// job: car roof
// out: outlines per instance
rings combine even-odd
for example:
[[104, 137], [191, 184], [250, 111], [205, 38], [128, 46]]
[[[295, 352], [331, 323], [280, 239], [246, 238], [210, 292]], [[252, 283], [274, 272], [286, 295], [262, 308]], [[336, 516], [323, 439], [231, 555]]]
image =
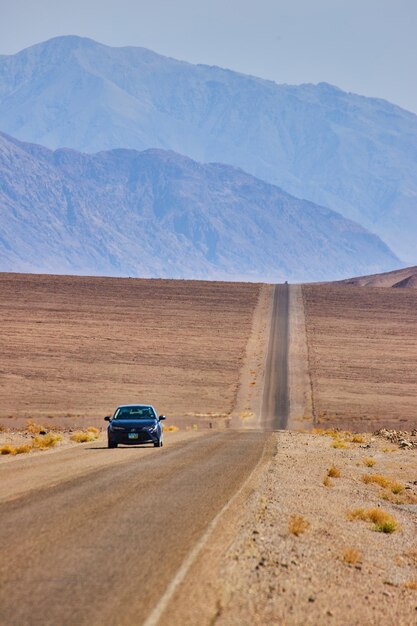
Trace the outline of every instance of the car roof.
[[141, 404], [135, 403], [133, 404], [123, 404], [118, 406], [117, 409], [122, 408], [136, 407], [151, 408], [155, 410], [153, 406], [149, 404]]

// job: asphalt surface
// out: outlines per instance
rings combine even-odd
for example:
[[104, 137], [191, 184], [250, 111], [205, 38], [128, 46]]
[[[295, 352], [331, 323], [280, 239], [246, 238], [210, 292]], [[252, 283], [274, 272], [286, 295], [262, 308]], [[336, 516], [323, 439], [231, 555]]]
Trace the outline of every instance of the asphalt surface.
[[[9, 626], [139, 625], [151, 613], [190, 551], [204, 534], [207, 527], [244, 482], [261, 458], [268, 435], [262, 432], [230, 432], [180, 438], [162, 449], [143, 448], [107, 450], [100, 444], [90, 444], [69, 450], [13, 461], [0, 467], [1, 524], [0, 545], [0, 623]], [[20, 479], [21, 490], [16, 492], [16, 476]]]
[[287, 429], [289, 408], [288, 367], [289, 337], [289, 294], [290, 286], [286, 284], [280, 284], [275, 286], [271, 328], [266, 365], [264, 388], [262, 404], [262, 420], [263, 428], [267, 430]]

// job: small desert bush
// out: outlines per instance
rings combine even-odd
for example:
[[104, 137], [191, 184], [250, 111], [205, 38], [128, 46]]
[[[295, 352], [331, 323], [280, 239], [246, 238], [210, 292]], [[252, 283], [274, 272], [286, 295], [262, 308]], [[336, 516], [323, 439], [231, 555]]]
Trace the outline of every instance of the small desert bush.
[[310, 527], [310, 523], [303, 516], [299, 515], [291, 515], [288, 528], [290, 533], [296, 536], [298, 536], [306, 531]]
[[179, 427], [178, 427], [174, 425], [163, 425], [163, 431], [166, 432], [175, 432], [179, 431]]
[[18, 454], [29, 453], [33, 448], [34, 447], [30, 444], [23, 444], [15, 446], [8, 444], [1, 446], [0, 449], [0, 454], [9, 455], [14, 455]]
[[338, 468], [334, 465], [332, 465], [327, 471], [327, 476], [331, 478], [338, 478], [341, 476], [341, 472], [339, 468]]
[[374, 466], [376, 462], [375, 459], [374, 459], [370, 457], [365, 457], [363, 461], [365, 466], [369, 467], [370, 468]]
[[361, 562], [362, 558], [361, 553], [357, 550], [353, 548], [349, 548], [345, 550], [344, 550], [341, 556], [343, 562], [344, 562], [348, 564], [354, 565]]
[[77, 443], [82, 443], [95, 441], [98, 437], [95, 433], [87, 431], [77, 431], [73, 433], [70, 437], [70, 440]]
[[417, 565], [417, 546], [414, 546], [405, 552], [404, 555], [411, 560]]
[[397, 495], [403, 493], [405, 486], [398, 481], [394, 481], [383, 476], [379, 474], [366, 474], [362, 476], [363, 483], [368, 484], [372, 483], [378, 485], [385, 489], [387, 489], [393, 493]]
[[334, 439], [332, 444], [331, 445], [333, 448], [338, 449], [344, 449], [348, 448], [346, 442], [340, 439]]
[[378, 532], [388, 533], [392, 533], [398, 529], [398, 522], [392, 515], [380, 508], [372, 508], [368, 509], [358, 508], [348, 512], [348, 519], [353, 520], [358, 520], [371, 522], [374, 524], [373, 529]]
[[32, 443], [32, 447], [40, 449], [45, 449], [53, 447], [60, 441], [62, 440], [62, 436], [58, 434], [50, 432], [44, 435], [37, 435], [33, 438]]
[[390, 481], [385, 477], [379, 474], [366, 474], [362, 476], [362, 481], [366, 484], [376, 484], [384, 488], [388, 488], [390, 483]]
[[322, 482], [325, 487], [333, 487], [332, 482], [329, 476], [328, 475], [324, 476], [324, 477]]
[[41, 425], [31, 420], [28, 420], [26, 424], [25, 430], [29, 433], [37, 435], [41, 432], [43, 432], [47, 430], [49, 430], [42, 425]]
[[417, 591], [417, 580], [415, 581], [409, 581], [405, 583], [404, 583], [403, 587], [407, 589]]
[[365, 443], [366, 440], [364, 436], [363, 435], [355, 434], [351, 436], [349, 440], [353, 443]]
[[98, 438], [100, 434], [100, 429], [97, 428], [93, 426], [89, 426], [91, 427], [87, 427], [86, 432], [92, 433], [94, 435]]
[[0, 454], [4, 455], [15, 454], [15, 447], [9, 444], [6, 444], [0, 447]]

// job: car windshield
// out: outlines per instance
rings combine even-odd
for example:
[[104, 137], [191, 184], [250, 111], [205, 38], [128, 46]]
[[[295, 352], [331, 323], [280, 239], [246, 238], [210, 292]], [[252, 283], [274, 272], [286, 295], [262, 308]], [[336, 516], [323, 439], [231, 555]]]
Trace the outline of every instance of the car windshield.
[[114, 415], [113, 419], [119, 420], [134, 420], [149, 419], [156, 418], [155, 412], [152, 407], [146, 406], [122, 406], [117, 409]]

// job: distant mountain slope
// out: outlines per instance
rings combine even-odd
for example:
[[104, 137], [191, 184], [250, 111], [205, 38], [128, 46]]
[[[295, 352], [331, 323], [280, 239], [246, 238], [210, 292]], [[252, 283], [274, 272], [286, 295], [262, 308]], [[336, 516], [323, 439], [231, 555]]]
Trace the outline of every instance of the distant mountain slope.
[[200, 161], [229, 163], [281, 187], [292, 194], [331, 208], [359, 222], [382, 237], [399, 256], [410, 263], [417, 262], [417, 116], [387, 102], [346, 93], [327, 84], [294, 86], [282, 85], [218, 68], [180, 62], [140, 48], [111, 48], [80, 37], [59, 37], [10, 56], [0, 56], [0, 129], [23, 140], [36, 142], [51, 148], [68, 147], [89, 152], [118, 148], [155, 148], [170, 149]]
[[292, 197], [281, 190], [232, 167], [217, 164], [203, 165], [175, 153], [158, 150], [145, 151], [117, 150], [88, 155], [66, 149], [53, 152], [40, 146], [22, 143], [0, 133], [0, 270], [17, 271], [171, 277], [265, 280], [298, 280], [338, 278], [354, 273], [384, 270], [399, 265], [398, 260], [378, 237], [332, 211]]
[[374, 287], [417, 288], [417, 266], [415, 266], [389, 272], [372, 275], [356, 277], [341, 281], [344, 284], [357, 286]]

